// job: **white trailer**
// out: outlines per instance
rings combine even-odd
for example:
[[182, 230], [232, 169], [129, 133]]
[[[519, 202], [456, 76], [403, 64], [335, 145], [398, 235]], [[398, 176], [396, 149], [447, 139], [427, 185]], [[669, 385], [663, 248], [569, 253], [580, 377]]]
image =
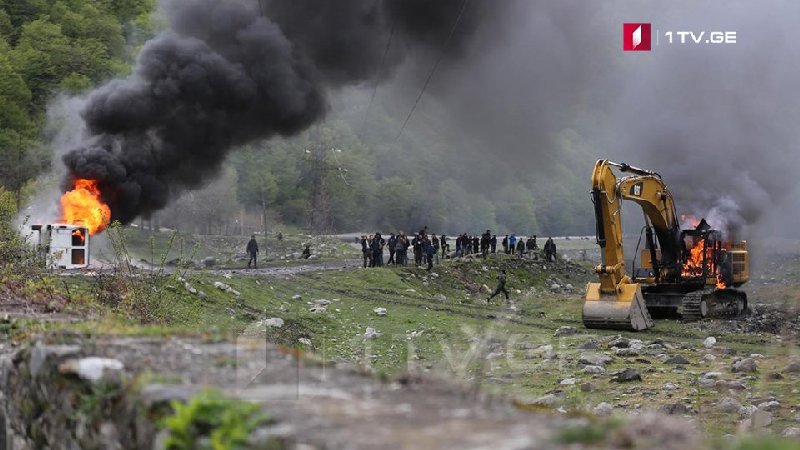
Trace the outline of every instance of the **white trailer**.
[[88, 229], [80, 226], [65, 224], [50, 224], [46, 225], [31, 225], [31, 239], [37, 250], [43, 256], [48, 268], [55, 269], [77, 269], [89, 267], [89, 236]]

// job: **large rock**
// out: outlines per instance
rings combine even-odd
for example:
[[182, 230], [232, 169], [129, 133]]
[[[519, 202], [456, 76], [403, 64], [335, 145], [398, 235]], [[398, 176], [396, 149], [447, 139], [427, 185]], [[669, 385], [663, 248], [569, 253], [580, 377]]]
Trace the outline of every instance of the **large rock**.
[[116, 372], [121, 371], [124, 367], [123, 363], [116, 359], [96, 357], [89, 357], [78, 359], [69, 359], [60, 364], [58, 368], [59, 372], [63, 374], [73, 374], [82, 379], [92, 382], [96, 382], [102, 379], [107, 372]]
[[718, 410], [727, 413], [733, 413], [741, 411], [742, 406], [739, 401], [733, 398], [729, 397], [725, 397], [718, 402], [716, 406]]
[[794, 374], [796, 373], [800, 373], [800, 361], [793, 361], [788, 364], [788, 365], [784, 367], [783, 372], [786, 373], [790, 373]]
[[595, 365], [588, 365], [583, 368], [583, 372], [587, 374], [604, 374], [606, 371], [604, 367]]
[[785, 437], [793, 437], [800, 438], [800, 428], [795, 427], [791, 427], [786, 429], [782, 432], [782, 436]]
[[612, 405], [606, 402], [602, 402], [600, 403], [594, 407], [594, 412], [599, 415], [609, 415], [613, 413], [613, 409], [614, 409]]
[[666, 364], [685, 365], [690, 363], [688, 359], [687, 359], [681, 355], [674, 355], [665, 360], [664, 363]]
[[637, 381], [642, 381], [641, 373], [638, 369], [632, 368], [627, 368], [616, 374], [612, 381], [619, 382], [619, 383]]
[[762, 403], [758, 405], [758, 408], [765, 411], [769, 411], [771, 412], [779, 410], [781, 406], [780, 402], [773, 400], [769, 401], [767, 401]]
[[703, 342], [703, 346], [708, 349], [713, 348], [715, 345], [717, 341], [715, 337], [711, 336], [708, 336]]
[[581, 353], [578, 360], [578, 365], [581, 366], [591, 365], [596, 366], [604, 366], [610, 363], [615, 359], [612, 357], [607, 355], [596, 353]]
[[738, 373], [753, 373], [757, 372], [757, 365], [755, 359], [751, 358], [746, 358], [739, 360], [732, 363], [732, 371]]
[[685, 415], [692, 414], [693, 412], [690, 407], [685, 404], [681, 403], [675, 403], [671, 404], [666, 404], [662, 405], [659, 409], [660, 412], [671, 415]]

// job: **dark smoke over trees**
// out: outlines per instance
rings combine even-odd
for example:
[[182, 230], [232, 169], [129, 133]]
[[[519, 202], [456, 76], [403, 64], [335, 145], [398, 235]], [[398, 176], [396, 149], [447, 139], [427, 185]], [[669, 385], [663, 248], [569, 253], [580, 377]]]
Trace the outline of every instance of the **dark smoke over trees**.
[[[261, 1], [262, 17], [258, 1], [175, 1], [162, 5], [171, 29], [144, 45], [131, 77], [109, 83], [90, 95], [84, 115], [89, 132], [84, 142], [64, 158], [71, 176], [100, 178], [116, 219], [126, 221], [158, 211], [173, 197], [211, 181], [231, 149], [251, 142], [247, 156], [257, 165], [284, 155], [299, 176], [281, 183], [289, 171], [275, 167], [276, 192], [266, 180], [263, 198], [272, 198], [277, 212], [297, 223], [307, 206], [303, 154], [315, 139], [306, 129], [316, 122], [339, 137], [322, 141], [343, 149], [340, 164], [352, 171], [348, 186], [334, 173], [328, 187], [339, 189], [330, 200], [342, 227], [405, 227], [425, 221], [462, 232], [459, 223], [493, 222], [500, 228], [514, 217], [507, 205], [530, 197], [540, 232], [590, 233], [593, 229], [587, 179], [595, 158], [608, 158], [659, 171], [677, 197], [678, 212], [710, 217], [716, 226], [737, 228], [761, 223], [771, 211], [784, 223], [800, 227], [796, 204], [800, 105], [794, 87], [800, 73], [800, 48], [792, 40], [800, 5], [790, 0], [720, 1], [569, 2], [554, 0], [470, 0], [452, 37], [452, 26], [465, 2], [461, 0]], [[737, 31], [739, 42], [728, 45], [660, 45], [651, 52], [621, 52], [621, 23], [631, 21], [651, 22], [659, 30]], [[397, 133], [446, 40], [445, 56], [400, 140]], [[355, 205], [380, 204], [399, 196], [406, 195], [380, 211], [354, 216]], [[371, 95], [376, 80], [382, 83], [376, 95]]]
[[[163, 4], [170, 28], [144, 45], [130, 77], [109, 82], [89, 95], [83, 115], [89, 135], [83, 144], [62, 157], [69, 174], [64, 186], [69, 189], [73, 178], [96, 178], [114, 219], [124, 223], [159, 210], [182, 191], [202, 186], [217, 174], [228, 152], [236, 146], [277, 135], [292, 136], [322, 118], [327, 112], [327, 96], [330, 90], [376, 77], [383, 66], [388, 70], [404, 58], [399, 46], [384, 58], [383, 52], [390, 28], [396, 27], [398, 36], [409, 45], [441, 45], [440, 37], [450, 32], [464, 2], [460, 0], [430, 2], [412, 1], [402, 10], [374, 0], [264, 2], [262, 16], [256, 2], [204, 0], [173, 0]], [[462, 51], [466, 32], [477, 27], [478, 8], [465, 14], [465, 26], [455, 37], [454, 52]]]

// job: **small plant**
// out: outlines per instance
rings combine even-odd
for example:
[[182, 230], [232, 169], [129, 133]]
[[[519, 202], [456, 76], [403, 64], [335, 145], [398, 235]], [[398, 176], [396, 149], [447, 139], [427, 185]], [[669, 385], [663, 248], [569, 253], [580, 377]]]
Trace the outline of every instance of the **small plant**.
[[161, 420], [161, 426], [170, 432], [163, 447], [167, 450], [233, 450], [244, 449], [250, 435], [256, 427], [267, 422], [268, 418], [261, 410], [259, 405], [241, 400], [224, 398], [217, 390], [205, 390], [185, 404], [177, 401], [171, 402], [175, 413]]
[[557, 442], [565, 444], [582, 444], [589, 445], [604, 442], [612, 431], [619, 427], [620, 422], [613, 420], [602, 422], [591, 422], [585, 425], [571, 426], [565, 428], [558, 433]]

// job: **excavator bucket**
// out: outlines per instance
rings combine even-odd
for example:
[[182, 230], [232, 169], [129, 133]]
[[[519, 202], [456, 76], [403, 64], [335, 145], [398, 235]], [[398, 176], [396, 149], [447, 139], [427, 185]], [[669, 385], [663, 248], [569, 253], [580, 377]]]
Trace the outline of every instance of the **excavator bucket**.
[[600, 291], [601, 283], [588, 283], [583, 309], [583, 322], [586, 328], [600, 328], [636, 331], [648, 329], [654, 325], [647, 308], [639, 284], [619, 284], [619, 290], [616, 294], [605, 294]]

